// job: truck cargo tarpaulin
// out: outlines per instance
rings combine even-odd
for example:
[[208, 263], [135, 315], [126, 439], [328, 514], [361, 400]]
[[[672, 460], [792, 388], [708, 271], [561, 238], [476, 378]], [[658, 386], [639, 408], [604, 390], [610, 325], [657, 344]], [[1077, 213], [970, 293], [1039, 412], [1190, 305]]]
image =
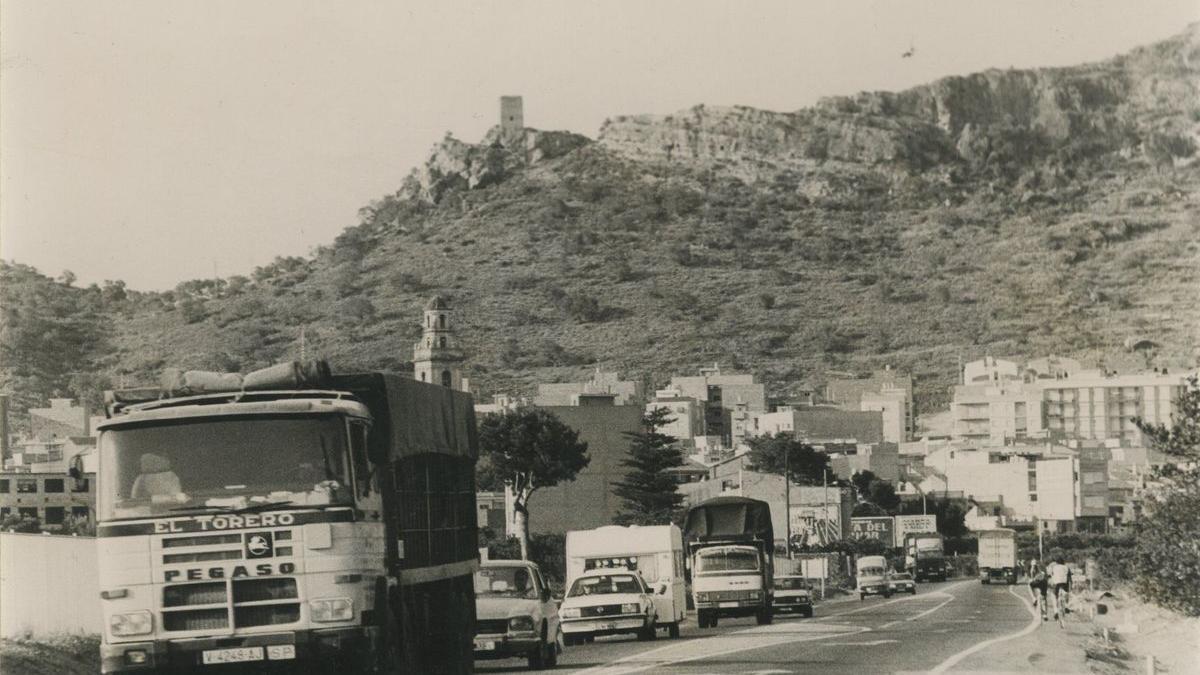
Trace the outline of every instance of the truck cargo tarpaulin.
[[[387, 432], [372, 436], [382, 442], [374, 443], [371, 451], [374, 457], [391, 452], [395, 460], [430, 453], [477, 459], [477, 433], [472, 397], [468, 394], [394, 375], [372, 373], [338, 375], [333, 376], [334, 388], [351, 392], [365, 403], [372, 412], [377, 431]], [[384, 441], [391, 439], [390, 450]]]
[[894, 523], [892, 517], [857, 517], [851, 519], [851, 538], [877, 539], [889, 548], [895, 546]]
[[766, 542], [774, 541], [769, 505], [763, 501], [742, 497], [719, 497], [707, 501], [689, 510], [684, 529], [686, 541], [690, 543], [716, 539], [755, 539]]

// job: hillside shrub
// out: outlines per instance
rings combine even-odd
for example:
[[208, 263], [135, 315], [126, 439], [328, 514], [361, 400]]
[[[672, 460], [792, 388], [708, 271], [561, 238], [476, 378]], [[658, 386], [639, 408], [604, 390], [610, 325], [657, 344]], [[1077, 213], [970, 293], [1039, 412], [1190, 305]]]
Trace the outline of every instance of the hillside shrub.
[[1139, 524], [1133, 567], [1136, 574], [1136, 587], [1143, 596], [1165, 607], [1193, 616], [1200, 616], [1200, 487], [1194, 484], [1179, 491], [1173, 491], [1154, 499], [1146, 506], [1149, 513]]

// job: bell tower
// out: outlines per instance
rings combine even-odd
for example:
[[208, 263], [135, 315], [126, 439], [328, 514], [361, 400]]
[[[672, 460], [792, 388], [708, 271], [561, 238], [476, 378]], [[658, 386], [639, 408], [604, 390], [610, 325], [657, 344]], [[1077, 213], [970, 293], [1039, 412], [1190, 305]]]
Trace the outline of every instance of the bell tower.
[[420, 381], [436, 384], [457, 390], [462, 388], [461, 364], [465, 357], [458, 346], [452, 328], [452, 312], [447, 301], [442, 296], [433, 296], [425, 306], [422, 328], [422, 337], [414, 346], [414, 378]]

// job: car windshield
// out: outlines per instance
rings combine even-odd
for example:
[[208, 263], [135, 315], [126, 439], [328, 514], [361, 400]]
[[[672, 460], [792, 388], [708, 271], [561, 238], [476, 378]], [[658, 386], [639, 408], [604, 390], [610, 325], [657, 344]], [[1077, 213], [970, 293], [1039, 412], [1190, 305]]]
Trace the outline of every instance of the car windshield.
[[502, 597], [528, 599], [534, 599], [538, 597], [537, 589], [529, 568], [523, 566], [489, 566], [480, 568], [474, 575], [474, 588], [476, 597]]
[[777, 590], [801, 590], [809, 588], [805, 578], [793, 577], [775, 577], [773, 586]]
[[638, 578], [631, 574], [613, 574], [581, 577], [574, 582], [567, 597], [574, 597], [592, 595], [628, 593], [642, 593], [644, 589]]
[[113, 428], [102, 432], [99, 508], [101, 519], [146, 517], [190, 512], [217, 512], [277, 504], [326, 506], [354, 502], [346, 459], [347, 427], [342, 416], [257, 415], [253, 417], [214, 417]]
[[702, 550], [698, 556], [697, 572], [701, 574], [710, 573], [735, 572], [758, 572], [760, 563], [758, 553], [754, 548], [719, 549]]

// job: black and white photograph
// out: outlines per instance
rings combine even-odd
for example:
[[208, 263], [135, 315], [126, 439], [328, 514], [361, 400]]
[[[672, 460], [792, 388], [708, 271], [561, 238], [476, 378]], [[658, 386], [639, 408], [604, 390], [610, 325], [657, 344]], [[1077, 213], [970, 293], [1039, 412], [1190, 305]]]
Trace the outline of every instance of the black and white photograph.
[[190, 674], [467, 675], [550, 671], [575, 675], [1026, 674], [1177, 675], [1200, 672], [1200, 2], [1196, 0], [449, 0], [333, 2], [265, 0], [0, 1], [0, 675]]

